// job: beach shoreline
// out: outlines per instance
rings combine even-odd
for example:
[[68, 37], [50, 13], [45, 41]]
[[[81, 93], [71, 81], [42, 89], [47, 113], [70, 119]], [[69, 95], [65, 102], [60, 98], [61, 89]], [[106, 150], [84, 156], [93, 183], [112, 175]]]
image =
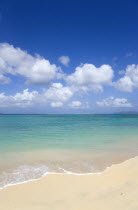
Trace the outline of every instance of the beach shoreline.
[[66, 209], [77, 210], [92, 209], [96, 210], [111, 209], [117, 209], [121, 210], [125, 209], [138, 210], [138, 203], [137, 199], [138, 191], [138, 156], [125, 161], [122, 163], [113, 165], [107, 169], [103, 172], [95, 174], [83, 175], [78, 176], [74, 174], [49, 174], [36, 180], [33, 180], [25, 183], [21, 183], [13, 186], [9, 186], [3, 189], [0, 189], [0, 210], [11, 210], [15, 209], [26, 210], [38, 209], [45, 210], [59, 210]]
[[[99, 171], [99, 169], [95, 171], [95, 170], [90, 171], [90, 167], [92, 167], [93, 170], [93, 164], [92, 166], [90, 162], [89, 165], [89, 171], [85, 171], [85, 170], [81, 168], [81, 172], [78, 171], [78, 167], [76, 171], [69, 170], [65, 168], [62, 167], [59, 162], [58, 171], [46, 171], [50, 168], [47, 167], [47, 165], [22, 165], [17, 168], [16, 168], [8, 173], [6, 173], [6, 171], [2, 174], [1, 175], [1, 179], [3, 175], [3, 186], [1, 185], [0, 186], [0, 190], [6, 188], [10, 186], [14, 186], [20, 184], [27, 183], [33, 181], [38, 180], [48, 175], [53, 174], [57, 175], [59, 174], [63, 174], [82, 175], [86, 175], [101, 174], [112, 167], [112, 166], [121, 164], [134, 158], [138, 156], [136, 155], [132, 155], [125, 156], [123, 155], [121, 160], [121, 156], [114, 155], [115, 156], [110, 156], [112, 161], [111, 160], [110, 164], [105, 167], [102, 167]], [[24, 179], [20, 180], [18, 180], [19, 175], [24, 176], [25, 174], [29, 175], [30, 172], [30, 177], [31, 178], [24, 177]], [[36, 171], [41, 171], [41, 168], [44, 168], [41, 173], [36, 178]], [[7, 183], [5, 182], [6, 178], [8, 178], [11, 177], [10, 180], [12, 177], [11, 183], [9, 179], [9, 184], [7, 181]], [[105, 159], [103, 159], [102, 161], [102, 165], [104, 163]], [[89, 157], [89, 159], [92, 158], [93, 160], [93, 157]], [[79, 163], [79, 160], [76, 161]], [[2, 184], [2, 182], [0, 182], [0, 184]], [[14, 182], [12, 181], [15, 180]], [[120, 155], [120, 153], [118, 154]], [[105, 158], [104, 156], [103, 158]], [[73, 161], [72, 159], [71, 161]], [[26, 172], [27, 170], [27, 174]], [[105, 154], [104, 155], [105, 157]], [[78, 159], [78, 156], [77, 157]], [[83, 158], [84, 160], [84, 157]], [[56, 158], [55, 159], [56, 161]], [[29, 170], [30, 168], [30, 171]]]

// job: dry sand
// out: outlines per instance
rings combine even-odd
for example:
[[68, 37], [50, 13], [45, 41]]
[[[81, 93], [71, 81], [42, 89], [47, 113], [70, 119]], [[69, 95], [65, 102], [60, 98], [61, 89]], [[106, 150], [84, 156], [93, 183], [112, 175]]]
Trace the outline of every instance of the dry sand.
[[100, 174], [86, 175], [56, 174], [52, 174], [38, 180], [26, 183], [8, 187], [4, 189], [0, 190], [0, 210], [138, 210], [138, 157], [129, 160], [124, 162], [120, 164], [112, 166], [111, 168]]

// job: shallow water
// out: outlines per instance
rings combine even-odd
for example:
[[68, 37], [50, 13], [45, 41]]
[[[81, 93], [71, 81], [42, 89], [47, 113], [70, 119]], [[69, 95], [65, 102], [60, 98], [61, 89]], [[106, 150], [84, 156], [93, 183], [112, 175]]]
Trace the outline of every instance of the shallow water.
[[7, 185], [32, 179], [38, 178], [48, 172], [57, 172], [64, 173], [68, 171], [76, 173], [90, 173], [102, 171], [107, 167], [120, 162], [137, 155], [138, 151], [138, 115], [0, 115], [0, 186], [2, 187]]

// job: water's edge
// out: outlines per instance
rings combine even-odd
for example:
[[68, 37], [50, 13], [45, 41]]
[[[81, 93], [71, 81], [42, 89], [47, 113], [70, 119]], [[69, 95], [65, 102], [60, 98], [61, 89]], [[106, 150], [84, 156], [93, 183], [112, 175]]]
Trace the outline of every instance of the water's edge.
[[0, 190], [2, 190], [6, 188], [11, 186], [15, 186], [17, 185], [26, 183], [36, 181], [41, 179], [47, 176], [48, 175], [52, 175], [50, 174], [54, 175], [52, 174], [59, 175], [63, 174], [66, 175], [75, 175], [79, 176], [90, 175], [94, 175], [94, 174], [96, 175], [105, 173], [105, 172], [114, 166], [120, 165], [133, 159], [137, 158], [138, 156], [134, 156], [134, 157], [128, 159], [120, 163], [114, 164], [113, 164], [110, 166], [106, 167], [106, 169], [102, 171], [97, 172], [83, 173], [76, 173], [69, 171], [65, 171], [67, 170], [61, 169], [65, 172], [64, 173], [56, 172], [47, 172], [43, 174], [43, 175], [38, 178], [36, 178], [28, 180], [15, 183], [5, 185], [4, 187], [0, 187]]

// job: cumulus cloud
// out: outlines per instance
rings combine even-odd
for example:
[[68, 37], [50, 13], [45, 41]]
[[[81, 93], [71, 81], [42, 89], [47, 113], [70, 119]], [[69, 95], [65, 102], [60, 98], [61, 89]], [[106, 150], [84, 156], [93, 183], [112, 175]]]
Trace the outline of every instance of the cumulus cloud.
[[45, 105], [49, 106], [49, 105], [54, 108], [57, 107], [62, 107], [64, 104], [66, 102], [72, 97], [74, 93], [73, 92], [69, 87], [64, 86], [60, 83], [52, 83], [52, 84], [48, 89], [44, 90], [41, 94], [36, 91], [29, 92], [28, 88], [22, 91], [24, 92], [20, 93], [16, 93], [15, 95], [7, 95], [4, 93], [0, 93], [0, 107], [20, 107], [25, 108], [31, 106], [37, 105], [37, 104], [41, 105]]
[[60, 63], [61, 63], [65, 66], [68, 66], [70, 61], [70, 58], [67, 56], [60, 56], [62, 57], [58, 57], [60, 58], [58, 59]]
[[[21, 107], [26, 107], [31, 106], [37, 103], [46, 104], [54, 108], [62, 107], [66, 105], [71, 108], [87, 108], [89, 107], [88, 103], [83, 103], [75, 98], [76, 94], [84, 93], [88, 91], [103, 91], [105, 85], [114, 87], [122, 91], [132, 92], [134, 88], [138, 88], [138, 65], [134, 64], [127, 66], [126, 70], [122, 70], [118, 72], [121, 76], [116, 82], [113, 82], [114, 72], [110, 65], [103, 65], [98, 68], [92, 64], [82, 64], [76, 68], [74, 72], [67, 75], [62, 72], [61, 68], [56, 66], [55, 64], [51, 64], [49, 60], [47, 60], [39, 55], [33, 56], [27, 52], [13, 46], [7, 43], [0, 43], [0, 84], [6, 84], [10, 83], [11, 79], [10, 75], [15, 76], [19, 75], [25, 79], [26, 84], [41, 85], [48, 85], [44, 92], [40, 94], [36, 91], [29, 92], [27, 88], [21, 93], [17, 93], [14, 95], [7, 95], [4, 93], [0, 93], [0, 107], [6, 107], [10, 106]], [[132, 107], [132, 103], [128, 103], [127, 99], [123, 98], [118, 98], [110, 97], [96, 103], [100, 106], [123, 107]], [[70, 59], [68, 56], [62, 56], [58, 59], [63, 65], [68, 66]], [[65, 85], [61, 84], [59, 79], [64, 79]], [[73, 98], [72, 102], [69, 101]]]
[[87, 108], [85, 109], [89, 108], [89, 106], [88, 102], [83, 103], [80, 101], [72, 101], [71, 104], [70, 102], [68, 106], [71, 108], [76, 109], [82, 109]]
[[82, 106], [82, 103], [79, 101], [72, 101], [69, 105], [69, 107], [74, 108], [78, 108]]
[[98, 68], [96, 67], [92, 64], [83, 64], [83, 65], [76, 68], [75, 72], [70, 75], [68, 75], [66, 79], [69, 84], [72, 85], [79, 87], [82, 89], [87, 91], [87, 90], [102, 91], [104, 85], [109, 85], [112, 83], [112, 79], [114, 75], [113, 69], [108, 65], [102, 65], [102, 66]]
[[62, 107], [63, 105], [63, 103], [61, 102], [52, 102], [51, 105], [51, 107], [56, 108]]
[[64, 102], [68, 101], [73, 95], [73, 93], [71, 89], [69, 87], [65, 86], [64, 86], [60, 83], [53, 83], [49, 89], [45, 91], [44, 96], [45, 97], [47, 101], [52, 101], [51, 106], [54, 107], [60, 106], [60, 107], [62, 106]]
[[132, 92], [134, 88], [137, 88], [138, 86], [138, 65], [132, 64], [133, 65], [128, 65], [124, 74], [124, 77], [120, 78], [117, 82], [114, 83], [114, 86], [118, 89], [122, 91]]
[[0, 107], [25, 107], [32, 106], [37, 100], [37, 103], [39, 99], [39, 95], [37, 91], [28, 92], [30, 91], [27, 89], [26, 89], [22, 91], [24, 92], [22, 93], [17, 93], [14, 95], [5, 95], [5, 93], [0, 93]]
[[15, 48], [15, 47], [7, 43], [1, 43], [0, 46], [0, 82], [2, 83], [6, 83], [10, 82], [10, 79], [5, 75], [9, 74], [16, 75], [20, 75], [26, 78], [26, 82], [28, 83], [35, 84], [47, 84], [51, 82], [52, 80], [57, 79], [63, 78], [63, 74], [60, 68], [59, 68], [54, 64], [52, 64], [47, 60], [39, 55], [33, 56], [24, 51], [19, 48]]
[[98, 106], [105, 107], [117, 107], [115, 108], [124, 107], [125, 108], [126, 106], [126, 108], [131, 107], [132, 107], [132, 104], [128, 102], [129, 101], [125, 98], [120, 98], [108, 97], [108, 98], [101, 100], [103, 101], [98, 101], [97, 104]]
[[[0, 84], [8, 84], [11, 80], [8, 75], [19, 75], [25, 78], [27, 84], [42, 85], [46, 85], [52, 82], [60, 79], [64, 79], [68, 82], [69, 86], [74, 86], [74, 90], [78, 90], [82, 89], [84, 91], [91, 90], [98, 91], [102, 91], [104, 85], [110, 85], [114, 74], [111, 66], [107, 65], [103, 65], [97, 69], [93, 64], [84, 64], [76, 68], [75, 72], [67, 76], [62, 71], [60, 67], [58, 67], [54, 64], [52, 64], [47, 60], [39, 55], [33, 56], [19, 48], [15, 48], [15, 47], [7, 43], [1, 43], [0, 46]], [[61, 56], [59, 59], [61, 63], [67, 66], [70, 60], [68, 56]]]

